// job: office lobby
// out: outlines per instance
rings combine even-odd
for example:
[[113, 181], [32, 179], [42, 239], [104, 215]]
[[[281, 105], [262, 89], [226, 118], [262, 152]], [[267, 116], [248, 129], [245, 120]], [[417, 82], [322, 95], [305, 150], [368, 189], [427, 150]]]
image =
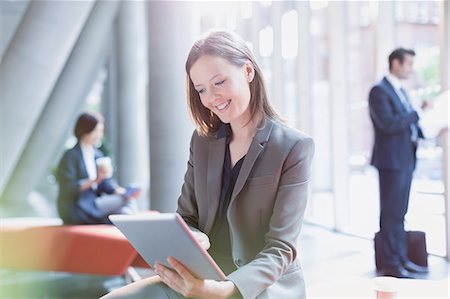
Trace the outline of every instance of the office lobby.
[[311, 136], [315, 144], [303, 221], [297, 245], [299, 262], [302, 266], [307, 298], [375, 298], [374, 278], [383, 274], [376, 269], [374, 236], [380, 229], [379, 171], [370, 163], [375, 135], [370, 113], [369, 96], [372, 87], [389, 74], [388, 56], [395, 49], [401, 47], [415, 50], [413, 72], [403, 83], [414, 108], [429, 102], [430, 108], [419, 115], [424, 138], [418, 141], [408, 209], [404, 221], [405, 231], [424, 231], [428, 271], [414, 279], [397, 279], [398, 298], [450, 298], [449, 264], [450, 254], [450, 201], [448, 195], [448, 151], [449, 53], [449, 2], [444, 0], [400, 1], [134, 1], [117, 0], [55, 1], [8, 0], [0, 2], [0, 298], [96, 298], [133, 282], [156, 275], [112, 224], [90, 225], [64, 225], [58, 210], [59, 185], [58, 172], [64, 153], [78, 143], [73, 129], [81, 112], [98, 113], [104, 117], [104, 136], [97, 146], [112, 162], [112, 180], [121, 186], [140, 186], [136, 202], [141, 213], [175, 213], [190, 156], [190, 141], [196, 127], [190, 115], [187, 96], [185, 63], [192, 45], [203, 33], [222, 28], [237, 33], [253, 53], [264, 75], [269, 101], [286, 125]]

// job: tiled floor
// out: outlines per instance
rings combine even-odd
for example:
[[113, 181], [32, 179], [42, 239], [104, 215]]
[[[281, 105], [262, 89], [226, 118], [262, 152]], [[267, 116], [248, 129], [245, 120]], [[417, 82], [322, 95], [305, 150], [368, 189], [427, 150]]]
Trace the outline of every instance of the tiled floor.
[[[446, 253], [445, 242], [445, 199], [442, 193], [442, 182], [415, 178], [412, 184], [408, 212], [405, 218], [405, 230], [417, 230], [424, 231], [427, 236], [427, 251], [443, 257]], [[379, 205], [378, 182], [378, 174], [376, 170], [369, 167], [364, 172], [358, 173], [352, 173], [349, 183], [349, 197], [348, 208], [345, 209], [348, 215], [341, 217], [340, 226], [342, 226], [342, 230], [350, 234], [370, 239], [379, 228]], [[311, 198], [307, 211], [306, 218], [309, 222], [330, 228], [334, 227], [335, 212], [334, 201], [332, 192], [315, 192]], [[342, 212], [343, 208], [338, 210]]]
[[[373, 241], [348, 235], [338, 234], [324, 228], [312, 225], [305, 225], [302, 234], [300, 248], [300, 256], [304, 270], [305, 277], [307, 286], [311, 286], [319, 283], [330, 282], [337, 279], [348, 278], [371, 278], [377, 276], [374, 259]], [[420, 278], [426, 279], [439, 280], [448, 277], [449, 273], [449, 264], [444, 258], [431, 255], [430, 254], [428, 260], [430, 272]]]
[[[321, 284], [331, 283], [337, 280], [357, 278], [355, 279], [376, 277], [373, 254], [373, 244], [371, 240], [336, 233], [327, 229], [306, 223], [303, 228], [300, 244], [300, 257], [303, 266], [307, 289]], [[5, 270], [0, 270], [0, 298], [97, 298], [109, 290], [123, 285], [124, 281], [122, 277], [108, 277], [77, 275], [62, 273], [34, 272], [13, 272]], [[448, 264], [445, 259], [434, 256], [429, 256], [430, 273], [424, 279], [440, 280], [448, 276]], [[147, 275], [146, 271], [140, 274]]]

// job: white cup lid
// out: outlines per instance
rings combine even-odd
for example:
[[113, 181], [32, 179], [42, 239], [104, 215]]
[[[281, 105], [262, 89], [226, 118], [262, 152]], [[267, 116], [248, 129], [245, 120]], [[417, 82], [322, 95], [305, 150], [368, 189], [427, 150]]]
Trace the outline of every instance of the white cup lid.
[[96, 159], [96, 164], [99, 166], [111, 166], [112, 164], [111, 158], [106, 156], [104, 157], [100, 157]]
[[380, 277], [376, 277], [373, 279], [374, 285], [374, 289], [378, 291], [389, 292], [396, 292], [397, 290], [397, 278], [395, 277], [386, 276], [382, 276]]

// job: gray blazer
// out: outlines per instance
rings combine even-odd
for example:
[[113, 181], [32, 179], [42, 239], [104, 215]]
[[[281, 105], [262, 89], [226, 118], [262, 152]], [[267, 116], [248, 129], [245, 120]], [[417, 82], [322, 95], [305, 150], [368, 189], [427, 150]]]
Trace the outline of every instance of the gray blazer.
[[[312, 138], [279, 122], [266, 118], [263, 123], [263, 127], [257, 131], [244, 160], [234, 188], [227, 213], [231, 237], [232, 257], [237, 270], [228, 275], [228, 279], [234, 283], [244, 298], [305, 298], [305, 289], [302, 271], [298, 258], [297, 245], [307, 200], [311, 164], [314, 152], [314, 144]], [[178, 201], [178, 212], [191, 227], [210, 234], [218, 206], [221, 187], [221, 179], [226, 143], [226, 138], [208, 137], [201, 137], [194, 131], [191, 141], [190, 154], [181, 195]]]

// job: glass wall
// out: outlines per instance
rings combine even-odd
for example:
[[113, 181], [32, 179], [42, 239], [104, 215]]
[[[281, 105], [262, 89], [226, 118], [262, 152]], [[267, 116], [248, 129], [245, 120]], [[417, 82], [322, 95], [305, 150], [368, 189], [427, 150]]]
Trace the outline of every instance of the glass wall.
[[[369, 238], [378, 230], [378, 178], [376, 170], [369, 166], [373, 136], [371, 123], [368, 115], [367, 96], [372, 84], [381, 79], [377, 77], [374, 65], [375, 49], [374, 22], [383, 21], [372, 18], [375, 8], [368, 2], [350, 2], [348, 6], [348, 43], [349, 67], [348, 80], [350, 87], [348, 91], [349, 118], [348, 122], [349, 140], [350, 200], [350, 215], [349, 224], [343, 231]], [[448, 115], [435, 115], [443, 112], [430, 110], [422, 115], [421, 124], [428, 138], [422, 141], [417, 152], [418, 162], [412, 186], [409, 211], [406, 218], [406, 229], [421, 230], [427, 232], [428, 250], [432, 253], [445, 256], [445, 229], [442, 166], [442, 150], [437, 135], [442, 123], [448, 120]], [[415, 2], [393, 2], [394, 20], [394, 47], [412, 48], [416, 51], [415, 64], [415, 73], [405, 84], [412, 100], [418, 108], [424, 100], [434, 101], [441, 90], [439, 74], [439, 18], [437, 1]], [[443, 122], [433, 123], [436, 117], [443, 119]], [[387, 56], [384, 62], [387, 69]]]
[[[417, 154], [418, 160], [411, 191], [410, 209], [406, 219], [409, 229], [423, 230], [427, 233], [428, 249], [431, 253], [445, 255], [445, 243], [441, 241], [445, 239], [445, 205], [442, 164], [442, 149], [438, 135], [443, 123], [448, 123], [448, 111], [439, 111], [439, 109], [432, 109], [424, 112], [421, 119], [421, 125], [427, 138], [421, 142]], [[441, 91], [439, 61], [439, 3], [435, 1], [422, 1], [418, 2], [408, 1], [406, 2], [396, 2], [395, 9], [395, 28], [397, 44], [412, 48], [416, 51], [416, 55], [414, 64], [415, 74], [406, 82], [412, 102], [418, 107], [425, 101], [436, 102]]]
[[[370, 239], [378, 229], [379, 211], [378, 176], [377, 171], [369, 165], [373, 141], [373, 130], [368, 109], [368, 94], [371, 87], [388, 71], [387, 54], [395, 47], [401, 46], [416, 49], [415, 75], [406, 83], [412, 99], [419, 105], [422, 100], [434, 100], [440, 91], [439, 64], [439, 1], [394, 1], [390, 2], [354, 1], [339, 3], [345, 6], [345, 33], [342, 37], [345, 50], [333, 48], [330, 32], [333, 25], [329, 14], [336, 14], [329, 1], [312, 1], [302, 7], [296, 2], [255, 1], [236, 3], [221, 3], [221, 9], [213, 8], [211, 3], [200, 3], [202, 31], [218, 26], [238, 31], [249, 43], [263, 69], [272, 102], [289, 124], [300, 128], [303, 104], [300, 99], [304, 81], [298, 80], [303, 66], [298, 63], [305, 54], [309, 59], [308, 81], [310, 93], [308, 98], [309, 120], [309, 132], [314, 138], [316, 145], [311, 195], [306, 218], [309, 222]], [[435, 135], [442, 123], [435, 124], [431, 120], [436, 120], [435, 111], [431, 111], [431, 116], [423, 115], [423, 127], [430, 132], [429, 138], [422, 143], [418, 153], [418, 163], [411, 192], [410, 211], [407, 216], [407, 228], [427, 231], [430, 252], [445, 255], [444, 206], [442, 175], [442, 149]], [[346, 92], [345, 98], [337, 98], [330, 93], [335, 82], [331, 82], [330, 68], [337, 59], [348, 61], [346, 68], [341, 71]], [[346, 115], [338, 119], [346, 124], [347, 135], [340, 144], [333, 140], [333, 119], [337, 114], [333, 110], [332, 99], [346, 105]], [[336, 156], [343, 148], [346, 152], [348, 169], [334, 169]], [[335, 177], [340, 174], [348, 176], [347, 186], [339, 190], [335, 189]], [[300, 24], [305, 25], [305, 15], [307, 19], [308, 38]], [[302, 43], [307, 41], [309, 52], [303, 53], [298, 49], [305, 49]], [[448, 121], [448, 115], [441, 112], [440, 118]], [[387, 30], [391, 33], [384, 38], [382, 30]], [[343, 196], [349, 198], [339, 201], [335, 199]], [[344, 191], [348, 194], [336, 194]], [[306, 8], [309, 12], [300, 11]]]
[[[439, 63], [439, 5], [438, 1], [392, 2], [380, 6], [376, 3], [366, 1], [346, 2], [346, 35], [342, 36], [346, 44], [346, 51], [340, 52], [331, 48], [329, 33], [331, 24], [328, 15], [330, 11], [329, 3], [325, 1], [310, 2], [311, 82], [311, 131], [316, 143], [316, 154], [314, 164], [312, 197], [307, 214], [307, 221], [331, 228], [336, 228], [336, 217], [342, 217], [345, 225], [338, 227], [341, 231], [371, 239], [378, 229], [379, 211], [378, 176], [377, 171], [369, 165], [373, 140], [373, 131], [368, 110], [368, 94], [371, 87], [386, 74], [388, 66], [387, 57], [378, 58], [383, 45], [377, 45], [377, 32], [380, 22], [385, 22], [377, 16], [390, 15], [385, 11], [378, 11], [392, 5], [392, 45], [388, 51], [400, 46], [416, 49], [415, 75], [406, 83], [412, 99], [418, 105], [425, 100], [434, 101], [440, 92]], [[442, 149], [436, 136], [443, 123], [448, 122], [448, 113], [431, 110], [422, 116], [422, 124], [429, 138], [422, 142], [418, 154], [418, 164], [413, 183], [410, 204], [410, 209], [406, 219], [406, 228], [426, 231], [428, 238], [429, 252], [445, 256], [444, 206], [442, 168]], [[329, 69], [333, 59], [346, 59], [348, 63], [347, 69], [342, 71], [347, 87], [347, 97], [340, 100], [347, 105], [347, 116], [342, 119], [347, 125], [348, 139], [341, 141], [347, 143], [348, 170], [333, 170], [333, 159], [340, 146], [333, 143], [333, 135]], [[333, 176], [340, 171], [349, 173], [348, 190], [348, 202], [339, 203], [334, 199], [339, 196], [333, 188]], [[286, 100], [290, 100], [295, 93], [288, 83], [285, 87]], [[288, 69], [295, 64], [286, 63], [284, 69], [285, 81], [289, 82], [291, 74]], [[381, 71], [376, 68], [383, 65]], [[436, 123], [436, 117], [442, 121]], [[336, 207], [340, 204], [346, 207]]]
[[350, 221], [345, 231], [370, 238], [378, 229], [378, 223], [379, 207], [377, 177], [376, 170], [369, 166], [373, 141], [373, 130], [368, 107], [368, 93], [371, 87], [380, 78], [376, 78], [375, 61], [375, 34], [374, 30], [376, 21], [373, 17], [376, 9], [372, 4], [366, 1], [348, 3], [347, 10], [348, 22], [347, 26], [348, 38], [349, 73], [347, 75], [349, 87], [348, 92], [348, 110], [349, 116], [348, 123], [349, 141], [348, 165], [350, 176], [349, 186], [350, 206]]
[[[273, 104], [290, 125], [300, 128], [306, 124], [316, 143], [316, 152], [313, 167], [311, 194], [306, 220], [312, 223], [371, 239], [378, 228], [378, 178], [376, 170], [369, 165], [373, 139], [372, 126], [369, 116], [367, 99], [370, 88], [387, 70], [387, 58], [383, 46], [390, 52], [393, 47], [401, 46], [416, 49], [415, 74], [407, 83], [409, 93], [416, 106], [427, 100], [432, 101], [437, 109], [433, 109], [422, 116], [422, 125], [429, 138], [422, 142], [417, 154], [418, 162], [411, 193], [410, 211], [407, 217], [407, 228], [427, 231], [429, 251], [441, 255], [445, 254], [445, 235], [442, 160], [442, 150], [437, 134], [444, 123], [448, 123], [448, 111], [442, 108], [442, 101], [449, 101], [438, 96], [441, 92], [439, 33], [440, 20], [439, 1], [342, 1], [337, 4], [346, 7], [339, 17], [344, 18], [345, 32], [339, 37], [345, 45], [344, 50], [334, 48], [335, 35], [329, 35], [335, 25], [330, 17], [337, 12], [331, 8], [332, 1], [242, 1], [238, 2], [193, 2], [200, 31], [204, 32], [214, 27], [225, 27], [236, 31], [247, 40], [264, 72]], [[341, 74], [346, 96], [338, 99], [331, 91], [337, 83], [332, 80], [331, 68], [338, 59], [348, 62]], [[91, 109], [99, 109], [104, 85], [110, 75], [106, 71], [100, 75], [87, 102]], [[54, 182], [54, 177], [50, 174], [44, 178], [38, 191], [51, 198], [55, 198]], [[344, 189], [348, 194], [340, 194], [335, 185], [335, 179], [339, 172], [349, 177]], [[339, 145], [334, 138], [336, 120], [345, 123], [346, 133]], [[336, 169], [336, 153], [345, 151], [347, 169]], [[379, 24], [385, 24], [389, 34], [386, 40], [380, 39]], [[345, 105], [346, 115], [336, 119], [336, 105]], [[39, 210], [40, 197], [36, 197], [34, 207]], [[40, 215], [54, 215], [52, 211], [42, 211]], [[336, 227], [338, 217], [344, 225]], [[343, 196], [348, 196], [346, 201], [336, 201]], [[112, 130], [107, 132], [110, 136], [116, 133], [111, 125]], [[386, 16], [393, 18], [387, 21]]]
[[316, 149], [313, 167], [312, 194], [312, 199], [310, 202], [310, 212], [308, 216], [309, 220], [313, 222], [330, 228], [334, 227], [334, 212], [332, 188], [332, 165], [331, 124], [329, 66], [330, 52], [328, 48], [328, 6], [326, 2], [319, 3], [311, 2], [310, 7], [311, 63], [312, 84], [311, 88], [311, 133], [315, 141]]

